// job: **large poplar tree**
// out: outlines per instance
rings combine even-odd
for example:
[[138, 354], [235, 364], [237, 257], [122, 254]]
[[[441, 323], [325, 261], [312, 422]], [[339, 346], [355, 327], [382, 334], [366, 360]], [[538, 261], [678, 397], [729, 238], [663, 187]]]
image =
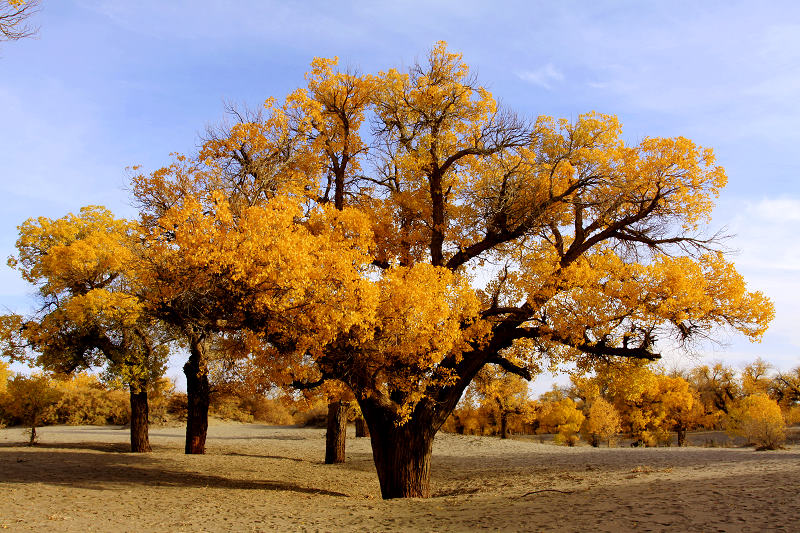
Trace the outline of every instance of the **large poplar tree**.
[[135, 179], [134, 193], [142, 204], [155, 256], [175, 258], [170, 268], [156, 268], [151, 279], [203, 294], [204, 300], [182, 306], [188, 313], [213, 313], [208, 328], [248, 328], [264, 365], [285, 381], [311, 385], [329, 380], [342, 383], [354, 393], [368, 426], [383, 497], [429, 497], [430, 454], [435, 435], [477, 373], [488, 364], [528, 379], [543, 364], [570, 364], [587, 371], [598, 361], [658, 358], [656, 339], [669, 335], [685, 341], [707, 335], [717, 326], [729, 327], [758, 340], [774, 314], [771, 302], [758, 292], [748, 292], [741, 277], [704, 229], [726, 177], [711, 151], [683, 138], [645, 138], [633, 145], [624, 142], [617, 118], [592, 112], [573, 121], [543, 117], [528, 121], [500, 107], [460, 58], [441, 42], [424, 61], [403, 72], [392, 69], [372, 76], [336, 70], [336, 60], [314, 60], [306, 88], [296, 91], [281, 105], [270, 99], [263, 119], [232, 127], [227, 137], [209, 141], [197, 157]]

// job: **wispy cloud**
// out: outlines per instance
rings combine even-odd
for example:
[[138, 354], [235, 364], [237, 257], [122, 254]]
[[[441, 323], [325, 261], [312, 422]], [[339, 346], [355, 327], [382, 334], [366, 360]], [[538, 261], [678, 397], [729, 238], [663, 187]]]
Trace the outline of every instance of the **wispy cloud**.
[[786, 223], [800, 221], [800, 200], [796, 199], [783, 197], [784, 198], [764, 198], [759, 203], [748, 205], [748, 212], [758, 217], [771, 222]]
[[552, 90], [554, 84], [564, 81], [565, 78], [563, 73], [555, 67], [552, 63], [549, 63], [535, 70], [531, 71], [527, 70], [518, 72], [517, 76], [521, 79], [532, 84], [542, 87], [549, 90]]

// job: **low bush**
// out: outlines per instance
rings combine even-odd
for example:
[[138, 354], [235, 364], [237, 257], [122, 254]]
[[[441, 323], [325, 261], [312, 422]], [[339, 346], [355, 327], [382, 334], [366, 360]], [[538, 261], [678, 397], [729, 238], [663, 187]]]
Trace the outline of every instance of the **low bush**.
[[759, 450], [774, 450], [780, 448], [786, 437], [785, 430], [785, 420], [778, 404], [765, 394], [759, 393], [744, 397], [736, 403], [729, 413], [727, 430], [729, 434], [746, 437], [748, 444], [754, 445]]

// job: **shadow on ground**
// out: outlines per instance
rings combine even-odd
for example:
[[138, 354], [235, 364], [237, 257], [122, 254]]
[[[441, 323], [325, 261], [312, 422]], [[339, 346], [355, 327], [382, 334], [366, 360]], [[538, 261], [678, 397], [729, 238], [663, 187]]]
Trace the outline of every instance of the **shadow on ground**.
[[314, 487], [307, 487], [283, 481], [237, 479], [220, 475], [183, 471], [165, 466], [163, 461], [149, 454], [92, 453], [96, 451], [106, 452], [116, 450], [100, 449], [93, 442], [85, 451], [76, 450], [76, 444], [11, 448], [5, 445], [0, 451], [0, 471], [2, 475], [2, 483], [40, 483], [96, 490], [105, 490], [134, 485], [153, 487], [218, 488], [237, 490], [268, 490], [343, 497], [348, 494]]

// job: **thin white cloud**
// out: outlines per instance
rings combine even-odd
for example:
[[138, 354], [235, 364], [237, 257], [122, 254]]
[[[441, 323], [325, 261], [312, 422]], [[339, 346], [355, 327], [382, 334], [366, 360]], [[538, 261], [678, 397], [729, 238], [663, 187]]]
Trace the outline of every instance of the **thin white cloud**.
[[554, 84], [558, 82], [562, 82], [565, 78], [563, 73], [555, 67], [552, 63], [549, 63], [533, 71], [522, 71], [517, 73], [517, 76], [521, 79], [532, 84], [542, 87], [549, 90], [552, 90]]
[[767, 221], [781, 223], [797, 222], [800, 221], [800, 200], [786, 197], [780, 198], [764, 198], [758, 203], [749, 205], [747, 209], [748, 213]]

